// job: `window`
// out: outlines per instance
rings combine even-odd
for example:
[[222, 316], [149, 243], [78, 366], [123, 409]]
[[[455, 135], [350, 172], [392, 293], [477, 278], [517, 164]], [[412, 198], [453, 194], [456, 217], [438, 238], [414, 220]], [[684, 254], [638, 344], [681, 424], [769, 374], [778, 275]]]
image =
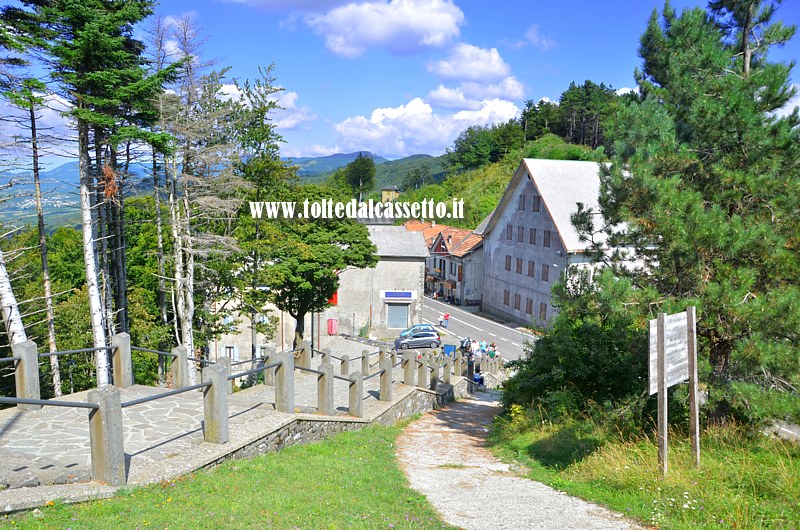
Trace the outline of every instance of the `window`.
[[542, 281], [549, 281], [549, 266], [546, 264], [542, 264], [542, 270], [541, 277]]
[[525, 230], [523, 226], [519, 226], [518, 228], [517, 239], [518, 242], [524, 242], [524, 234]]
[[539, 212], [540, 210], [540, 196], [534, 196], [533, 198], [532, 211], [535, 212]]
[[440, 259], [439, 262], [439, 270], [443, 276], [446, 271], [445, 265], [445, 261], [444, 259]]
[[526, 305], [526, 313], [531, 316], [533, 309], [533, 301], [531, 298], [527, 298]]
[[539, 320], [543, 321], [547, 319], [547, 304], [545, 303], [540, 303], [539, 314]]
[[504, 305], [508, 306], [509, 304], [510, 294], [509, 290], [504, 290], [504, 302], [503, 300]]
[[507, 224], [506, 233], [506, 239], [510, 241], [511, 240], [513, 239], [513, 228], [511, 224]]
[[519, 310], [520, 309], [521, 297], [519, 294], [515, 294], [514, 303], [514, 308], [515, 310]]
[[536, 245], [537, 236], [537, 232], [536, 228], [530, 228], [529, 241], [530, 245]]
[[520, 211], [524, 211], [525, 210], [526, 202], [526, 197], [524, 193], [520, 195], [518, 210]]
[[529, 261], [528, 262], [528, 276], [532, 278], [536, 277], [535, 276], [535, 262], [531, 260]]
[[511, 271], [511, 257], [510, 255], [506, 255], [505, 264], [505, 270], [507, 271]]
[[522, 268], [523, 264], [523, 262], [522, 258], [517, 258], [516, 261], [516, 273], [518, 274], [522, 274], [523, 272]]
[[551, 237], [551, 233], [549, 230], [545, 231], [544, 230], [543, 239], [543, 246], [546, 247], [550, 247]]
[[451, 275], [455, 275], [456, 273], [456, 263], [451, 261], [450, 272]]

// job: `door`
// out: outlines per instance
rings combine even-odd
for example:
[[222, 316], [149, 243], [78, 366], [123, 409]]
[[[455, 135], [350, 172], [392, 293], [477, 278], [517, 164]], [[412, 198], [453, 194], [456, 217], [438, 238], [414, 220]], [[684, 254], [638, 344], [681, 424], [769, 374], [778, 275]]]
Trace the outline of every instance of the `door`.
[[405, 329], [408, 325], [409, 304], [391, 303], [387, 303], [387, 328]]

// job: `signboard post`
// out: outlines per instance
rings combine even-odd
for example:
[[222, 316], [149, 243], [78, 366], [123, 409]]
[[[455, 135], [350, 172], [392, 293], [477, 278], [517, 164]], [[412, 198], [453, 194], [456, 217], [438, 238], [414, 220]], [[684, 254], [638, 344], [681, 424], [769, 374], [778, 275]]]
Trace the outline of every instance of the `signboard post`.
[[699, 415], [697, 378], [696, 307], [688, 307], [686, 312], [670, 315], [659, 313], [656, 319], [649, 322], [650, 347], [649, 372], [649, 394], [658, 393], [658, 459], [662, 475], [666, 476], [668, 469], [667, 449], [668, 441], [667, 389], [671, 386], [689, 380], [690, 422], [690, 431], [692, 451], [696, 466], [700, 464], [699, 447]]

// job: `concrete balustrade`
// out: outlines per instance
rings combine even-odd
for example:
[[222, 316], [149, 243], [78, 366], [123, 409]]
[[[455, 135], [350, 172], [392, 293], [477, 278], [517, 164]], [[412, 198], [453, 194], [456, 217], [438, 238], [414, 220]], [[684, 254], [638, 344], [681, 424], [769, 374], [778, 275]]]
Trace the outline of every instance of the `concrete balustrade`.
[[[232, 375], [232, 362], [230, 357], [221, 357], [217, 360], [216, 365], [223, 367], [225, 371], [226, 378]], [[230, 379], [225, 385], [228, 395], [232, 394], [235, 381]]]
[[203, 433], [206, 442], [220, 444], [229, 442], [228, 391], [229, 387], [226, 368], [219, 363], [205, 367], [202, 374], [204, 382], [211, 382], [210, 386], [203, 389], [204, 416]]
[[378, 357], [378, 362], [379, 366], [383, 366], [384, 363], [387, 358], [387, 351], [385, 346], [381, 346], [379, 350]]
[[121, 388], [128, 388], [133, 385], [133, 378], [131, 352], [130, 334], [122, 332], [112, 336], [112, 370], [114, 386]]
[[444, 364], [443, 381], [444, 385], [451, 385], [451, 380], [452, 360], [448, 357], [447, 357]]
[[334, 377], [334, 372], [333, 365], [328, 363], [324, 363], [318, 366], [319, 375], [317, 379], [318, 413], [330, 416], [335, 414], [333, 387]]
[[429, 389], [436, 391], [438, 387], [439, 377], [439, 372], [440, 368], [437, 362], [433, 362], [431, 367], [429, 369]]
[[330, 348], [326, 348], [322, 350], [322, 363], [320, 364], [332, 364], [332, 356]]
[[341, 355], [340, 362], [340, 375], [347, 376], [350, 372], [350, 360], [349, 355]]
[[[37, 347], [35, 343], [29, 340], [21, 343], [11, 344], [12, 356], [17, 357], [15, 375], [16, 396], [20, 398], [33, 399], [40, 399], [41, 397], [38, 364], [38, 356]], [[32, 411], [41, 409], [41, 405], [19, 404], [16, 407], [20, 410]]]
[[113, 486], [120, 486], [126, 483], [124, 444], [124, 436], [122, 422], [122, 412], [119, 388], [108, 385], [100, 388], [91, 390], [88, 394], [88, 402], [97, 404], [98, 408], [89, 411], [89, 423], [91, 462], [91, 476], [93, 481], [104, 482]]

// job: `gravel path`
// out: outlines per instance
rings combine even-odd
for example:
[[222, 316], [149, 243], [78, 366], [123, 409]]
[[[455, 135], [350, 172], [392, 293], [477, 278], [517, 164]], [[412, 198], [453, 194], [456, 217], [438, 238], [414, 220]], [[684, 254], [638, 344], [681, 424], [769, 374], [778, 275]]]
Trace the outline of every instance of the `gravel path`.
[[426, 496], [447, 523], [465, 529], [567, 529], [627, 529], [640, 528], [606, 509], [566, 495], [542, 484], [517, 476], [509, 470], [509, 466], [496, 459], [484, 446], [487, 433], [493, 417], [500, 410], [496, 395], [484, 392], [451, 404], [446, 408], [435, 411], [410, 424], [398, 439], [397, 452], [400, 463], [413, 488]]

